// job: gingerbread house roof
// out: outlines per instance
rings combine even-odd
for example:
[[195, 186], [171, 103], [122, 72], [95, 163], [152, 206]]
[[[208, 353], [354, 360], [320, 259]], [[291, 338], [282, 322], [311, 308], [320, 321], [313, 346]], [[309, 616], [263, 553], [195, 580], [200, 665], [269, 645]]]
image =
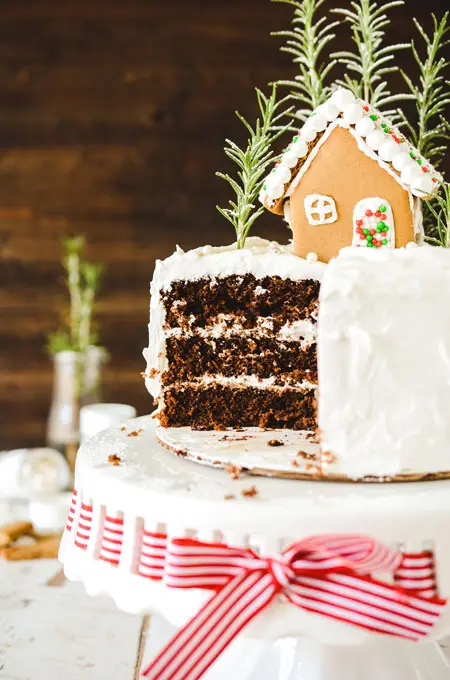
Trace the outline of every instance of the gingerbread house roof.
[[313, 112], [285, 150], [277, 163], [265, 181], [260, 196], [261, 202], [271, 211], [278, 214], [283, 214], [283, 203], [293, 192], [320, 149], [334, 129], [339, 126], [348, 130], [353, 136], [361, 151], [374, 160], [402, 186], [415, 196], [426, 199], [436, 193], [443, 178], [429, 162], [409, 142], [400, 130], [392, 125], [382, 114], [369, 104], [357, 98], [347, 89], [338, 88], [328, 100]]

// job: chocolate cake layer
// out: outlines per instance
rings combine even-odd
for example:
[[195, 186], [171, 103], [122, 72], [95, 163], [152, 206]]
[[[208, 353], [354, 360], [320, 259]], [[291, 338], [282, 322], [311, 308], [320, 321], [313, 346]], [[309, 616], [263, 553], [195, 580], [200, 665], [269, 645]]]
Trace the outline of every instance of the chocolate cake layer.
[[301, 347], [299, 341], [280, 341], [269, 334], [264, 337], [245, 338], [237, 335], [230, 337], [206, 338], [195, 335], [183, 337], [170, 337], [166, 339], [166, 352], [169, 368], [162, 376], [162, 385], [168, 385], [177, 381], [185, 381], [205, 375], [222, 375], [226, 377], [253, 375], [261, 379], [274, 377], [278, 379], [278, 384], [288, 383], [317, 382], [317, 369], [316, 342]]
[[273, 317], [279, 329], [286, 322], [312, 318], [316, 310], [320, 284], [317, 280], [310, 279], [295, 281], [275, 276], [257, 279], [251, 273], [240, 276], [236, 275], [222, 277], [173, 282], [169, 291], [161, 291], [161, 297], [166, 315], [166, 325], [171, 328], [189, 325], [205, 327], [220, 314], [233, 314], [239, 317], [245, 327], [250, 328], [254, 325], [258, 317]]
[[287, 428], [297, 430], [316, 430], [316, 407], [315, 390], [300, 391], [288, 389], [281, 390], [248, 388], [236, 389], [219, 385], [208, 387], [178, 389], [174, 386], [166, 389], [164, 393], [165, 407], [159, 417], [161, 425], [165, 427], [176, 427], [189, 426], [195, 429], [209, 430], [233, 427]]

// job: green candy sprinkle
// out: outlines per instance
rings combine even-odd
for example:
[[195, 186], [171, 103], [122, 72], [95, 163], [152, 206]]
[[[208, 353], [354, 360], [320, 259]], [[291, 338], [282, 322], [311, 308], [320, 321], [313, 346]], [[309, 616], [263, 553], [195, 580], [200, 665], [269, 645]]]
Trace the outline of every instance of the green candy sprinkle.
[[378, 116], [374, 114], [373, 114], [369, 117], [374, 121], [378, 120]]
[[383, 245], [387, 245], [388, 243], [387, 239], [382, 239], [382, 243]]
[[267, 187], [265, 184], [263, 187], [263, 191], [267, 191]]
[[388, 227], [390, 226], [385, 225], [384, 230], [386, 232], [388, 232], [390, 228]]
[[368, 233], [369, 235], [369, 229], [365, 228], [363, 229], [363, 233], [367, 235]]
[[383, 205], [379, 207], [379, 211], [381, 212], [385, 212], [387, 211], [387, 207]]
[[424, 162], [420, 159], [417, 159], [417, 161], [418, 165], [422, 165], [423, 163]]
[[379, 227], [382, 232], [386, 227], [386, 224], [382, 221], [380, 221], [379, 223], [378, 221], [377, 227], [378, 229]]
[[297, 135], [293, 137], [293, 142], [294, 142], [298, 141], [299, 137], [298, 135]]
[[383, 228], [379, 226], [378, 225], [376, 229], [377, 233], [381, 233], [383, 230]]
[[367, 235], [367, 240], [370, 244], [373, 239], [373, 236], [370, 234]]
[[409, 154], [411, 158], [415, 160], [415, 154], [413, 152], [409, 152], [411, 153]]

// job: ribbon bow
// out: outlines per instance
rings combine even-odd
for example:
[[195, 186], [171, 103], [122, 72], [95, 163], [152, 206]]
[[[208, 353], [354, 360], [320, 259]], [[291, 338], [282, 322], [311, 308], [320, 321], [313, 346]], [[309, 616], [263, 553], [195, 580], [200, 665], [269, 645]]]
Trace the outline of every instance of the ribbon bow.
[[168, 544], [163, 580], [169, 587], [213, 589], [215, 593], [201, 609], [169, 642], [143, 674], [148, 680], [198, 680], [246, 625], [282, 593], [288, 601], [301, 609], [351, 624], [364, 629], [416, 641], [427, 635], [439, 617], [447, 601], [437, 598], [426, 599], [416, 592], [402, 589], [376, 580], [368, 574], [394, 572], [401, 560], [401, 555], [368, 537], [355, 535], [324, 535], [294, 543], [279, 556], [259, 556], [251, 549], [237, 549], [221, 544], [208, 544], [189, 539], [175, 539]]

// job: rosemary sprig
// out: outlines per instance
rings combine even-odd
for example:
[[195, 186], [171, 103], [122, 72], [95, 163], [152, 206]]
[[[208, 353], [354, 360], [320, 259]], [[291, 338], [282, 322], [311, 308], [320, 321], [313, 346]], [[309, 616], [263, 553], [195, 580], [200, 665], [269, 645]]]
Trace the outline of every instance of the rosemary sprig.
[[277, 88], [274, 84], [270, 96], [266, 96], [261, 90], [256, 89], [257, 100], [260, 113], [254, 127], [237, 111], [236, 115], [246, 128], [249, 135], [246, 148], [242, 149], [234, 142], [228, 139], [226, 141], [225, 153], [238, 167], [237, 179], [218, 171], [216, 175], [229, 183], [236, 195], [236, 200], [229, 200], [229, 207], [224, 208], [217, 206], [218, 211], [235, 227], [238, 248], [244, 248], [246, 238], [253, 224], [264, 211], [263, 206], [255, 207], [262, 186], [267, 169], [274, 159], [273, 142], [288, 129], [289, 125], [280, 128], [279, 122], [291, 111], [283, 109], [288, 97], [277, 102]]
[[285, 43], [280, 49], [284, 52], [291, 54], [299, 71], [292, 79], [276, 81], [280, 85], [287, 86], [290, 90], [290, 97], [299, 108], [291, 114], [293, 118], [303, 123], [311, 112], [319, 105], [325, 101], [330, 94], [330, 88], [326, 83], [326, 79], [335, 64], [335, 60], [324, 59], [324, 50], [336, 36], [333, 30], [340, 22], [329, 23], [326, 16], [317, 19], [317, 13], [320, 7], [324, 4], [325, 0], [271, 0], [294, 6], [294, 10], [291, 29], [272, 33], [272, 35], [285, 39]]
[[90, 345], [95, 343], [96, 335], [92, 326], [92, 316], [95, 297], [104, 269], [102, 264], [83, 262], [81, 258], [85, 244], [85, 240], [83, 236], [63, 239], [62, 243], [65, 253], [63, 260], [63, 264], [66, 274], [66, 283], [69, 294], [69, 310], [62, 326], [55, 332], [49, 335], [48, 342], [48, 350], [52, 353], [57, 353], [63, 351], [85, 352]]
[[[384, 45], [386, 30], [390, 23], [387, 13], [392, 9], [404, 5], [404, 0], [393, 0], [380, 5], [372, 0], [354, 0], [350, 3], [351, 9], [337, 8], [332, 12], [341, 15], [351, 28], [353, 41], [356, 47], [356, 54], [349, 51], [335, 52], [332, 57], [345, 66], [356, 78], [346, 74], [344, 80], [337, 83], [350, 89], [356, 97], [363, 99], [380, 109], [397, 101], [412, 98], [412, 95], [405, 94], [391, 95], [385, 76], [399, 70], [393, 63], [395, 52], [407, 48], [407, 44]], [[384, 111], [386, 115], [393, 114], [396, 118], [396, 112]]]
[[94, 342], [94, 334], [92, 328], [92, 317], [95, 298], [104, 270], [104, 265], [100, 263], [86, 263], [81, 263], [81, 274], [84, 285], [81, 294], [81, 302], [78, 337], [78, 345], [83, 352]]
[[70, 299], [69, 316], [69, 335], [72, 346], [76, 346], [78, 342], [78, 331], [80, 319], [81, 307], [80, 268], [80, 257], [85, 245], [85, 240], [83, 236], [75, 236], [77, 237], [63, 239], [63, 246], [66, 252], [63, 262], [64, 267], [67, 274], [67, 285]]
[[432, 201], [428, 202], [428, 209], [433, 220], [433, 224], [434, 228], [433, 232], [437, 236], [429, 235], [425, 238], [431, 244], [448, 248], [450, 247], [450, 183], [444, 182], [440, 186], [440, 191]]
[[412, 140], [419, 151], [435, 165], [439, 165], [447, 150], [446, 142], [450, 139], [448, 127], [443, 116], [450, 101], [450, 83], [445, 80], [445, 73], [450, 64], [450, 60], [442, 56], [445, 49], [450, 43], [449, 35], [450, 31], [449, 19], [450, 13], [446, 12], [440, 21], [432, 14], [433, 32], [431, 36], [427, 34], [419, 22], [413, 18], [416, 27], [425, 44], [425, 56], [423, 60], [414, 41], [411, 42], [411, 48], [420, 73], [419, 85], [415, 85], [405, 71], [400, 71], [416, 103], [418, 119], [418, 126], [417, 131], [409, 122], [403, 113], [402, 118], [408, 129]]

